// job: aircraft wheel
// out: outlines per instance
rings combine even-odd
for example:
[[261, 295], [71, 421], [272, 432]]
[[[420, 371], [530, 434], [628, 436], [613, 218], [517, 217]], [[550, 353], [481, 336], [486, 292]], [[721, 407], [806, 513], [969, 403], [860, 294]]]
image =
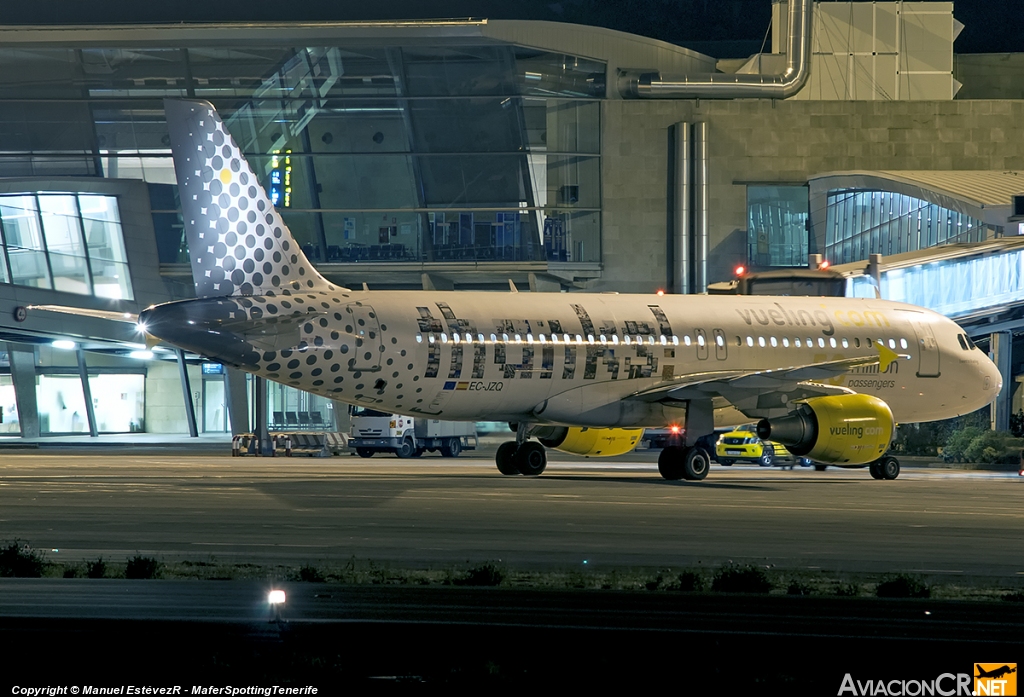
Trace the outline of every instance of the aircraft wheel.
[[369, 458], [373, 456], [375, 452], [373, 449], [367, 448], [357, 448], [356, 451], [359, 456], [363, 458]]
[[684, 475], [684, 459], [686, 455], [686, 447], [671, 445], [665, 447], [659, 455], [658, 462], [659, 472], [664, 479], [672, 481], [682, 479]]
[[880, 459], [880, 465], [881, 479], [890, 480], [896, 479], [900, 473], [900, 465], [896, 457], [887, 456]]
[[509, 441], [503, 443], [498, 447], [495, 458], [498, 470], [504, 475], [518, 475], [519, 471], [516, 466], [515, 461], [515, 455], [519, 445], [514, 441]]
[[461, 438], [450, 438], [441, 448], [441, 456], [455, 458], [459, 456], [462, 450]]
[[416, 450], [415, 445], [412, 440], [407, 438], [403, 441], [401, 445], [395, 449], [395, 454], [400, 458], [407, 458], [412, 457]]
[[869, 471], [873, 479], [882, 479], [883, 476], [879, 460], [869, 463]]
[[692, 447], [687, 450], [683, 460], [683, 478], [692, 481], [699, 481], [705, 479], [710, 469], [710, 456], [707, 451], [700, 447]]
[[526, 476], [536, 476], [541, 474], [546, 468], [546, 451], [543, 445], [535, 441], [528, 441], [519, 446], [515, 454], [514, 459], [516, 467], [520, 473]]

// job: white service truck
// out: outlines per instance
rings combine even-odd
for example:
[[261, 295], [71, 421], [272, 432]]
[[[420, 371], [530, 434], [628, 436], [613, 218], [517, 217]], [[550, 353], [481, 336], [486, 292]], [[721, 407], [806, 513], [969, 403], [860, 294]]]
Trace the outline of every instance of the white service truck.
[[361, 456], [368, 458], [379, 452], [391, 452], [402, 458], [421, 456], [425, 452], [439, 451], [443, 457], [458, 457], [463, 450], [475, 449], [478, 444], [474, 422], [461, 422], [416, 418], [373, 410], [365, 407], [350, 406], [351, 423], [349, 447]]

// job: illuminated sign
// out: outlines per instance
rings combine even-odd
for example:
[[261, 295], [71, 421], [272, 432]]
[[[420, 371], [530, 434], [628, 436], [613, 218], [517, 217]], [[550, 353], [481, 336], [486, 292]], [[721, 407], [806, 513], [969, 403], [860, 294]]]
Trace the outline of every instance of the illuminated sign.
[[270, 176], [270, 184], [269, 191], [272, 204], [276, 207], [290, 207], [292, 187], [291, 177], [292, 169], [290, 150], [275, 152], [272, 158]]

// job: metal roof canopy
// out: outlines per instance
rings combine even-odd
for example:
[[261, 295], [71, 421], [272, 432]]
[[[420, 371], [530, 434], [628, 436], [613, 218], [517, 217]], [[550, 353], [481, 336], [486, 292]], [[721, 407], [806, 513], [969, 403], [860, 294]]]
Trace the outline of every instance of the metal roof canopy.
[[606, 28], [556, 22], [525, 20], [492, 20], [467, 18], [405, 21], [255, 23], [215, 23], [72, 26], [0, 26], [0, 48], [91, 47], [162, 47], [245, 46], [254, 43], [284, 45], [308, 45], [312, 42], [343, 43], [363, 47], [510, 44], [607, 62], [609, 68], [656, 70], [668, 72], [709, 72], [715, 70], [716, 59], [673, 44]]
[[[811, 210], [825, 210], [825, 199], [830, 190], [886, 191], [911, 196], [978, 219], [989, 225], [1005, 226], [1012, 213], [1012, 197], [1024, 193], [1024, 172], [1005, 171], [950, 170], [946, 171], [857, 171], [825, 173], [809, 179]], [[824, 225], [825, 220], [815, 222]]]

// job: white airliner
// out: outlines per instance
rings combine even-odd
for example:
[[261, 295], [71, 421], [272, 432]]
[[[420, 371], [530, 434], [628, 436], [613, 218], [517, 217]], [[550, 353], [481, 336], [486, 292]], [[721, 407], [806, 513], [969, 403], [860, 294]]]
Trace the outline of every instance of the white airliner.
[[500, 446], [496, 458], [501, 474], [539, 475], [546, 466], [545, 446], [585, 455], [619, 455], [635, 447], [644, 427], [681, 426], [684, 440], [663, 450], [658, 466], [664, 478], [699, 480], [708, 475], [710, 456], [696, 441], [716, 427], [759, 420], [758, 433], [818, 462], [843, 466], [868, 466], [876, 479], [896, 478], [900, 464], [887, 453], [896, 424], [943, 419], [970, 412], [992, 402], [1002, 386], [998, 370], [955, 323], [926, 309], [880, 300], [835, 298], [350, 290], [327, 281], [309, 263], [209, 102], [169, 99], [165, 103], [197, 298], [154, 306], [141, 313], [139, 322], [151, 336], [265, 378], [344, 402], [388, 412], [453, 420], [496, 420], [516, 424], [516, 439]]

